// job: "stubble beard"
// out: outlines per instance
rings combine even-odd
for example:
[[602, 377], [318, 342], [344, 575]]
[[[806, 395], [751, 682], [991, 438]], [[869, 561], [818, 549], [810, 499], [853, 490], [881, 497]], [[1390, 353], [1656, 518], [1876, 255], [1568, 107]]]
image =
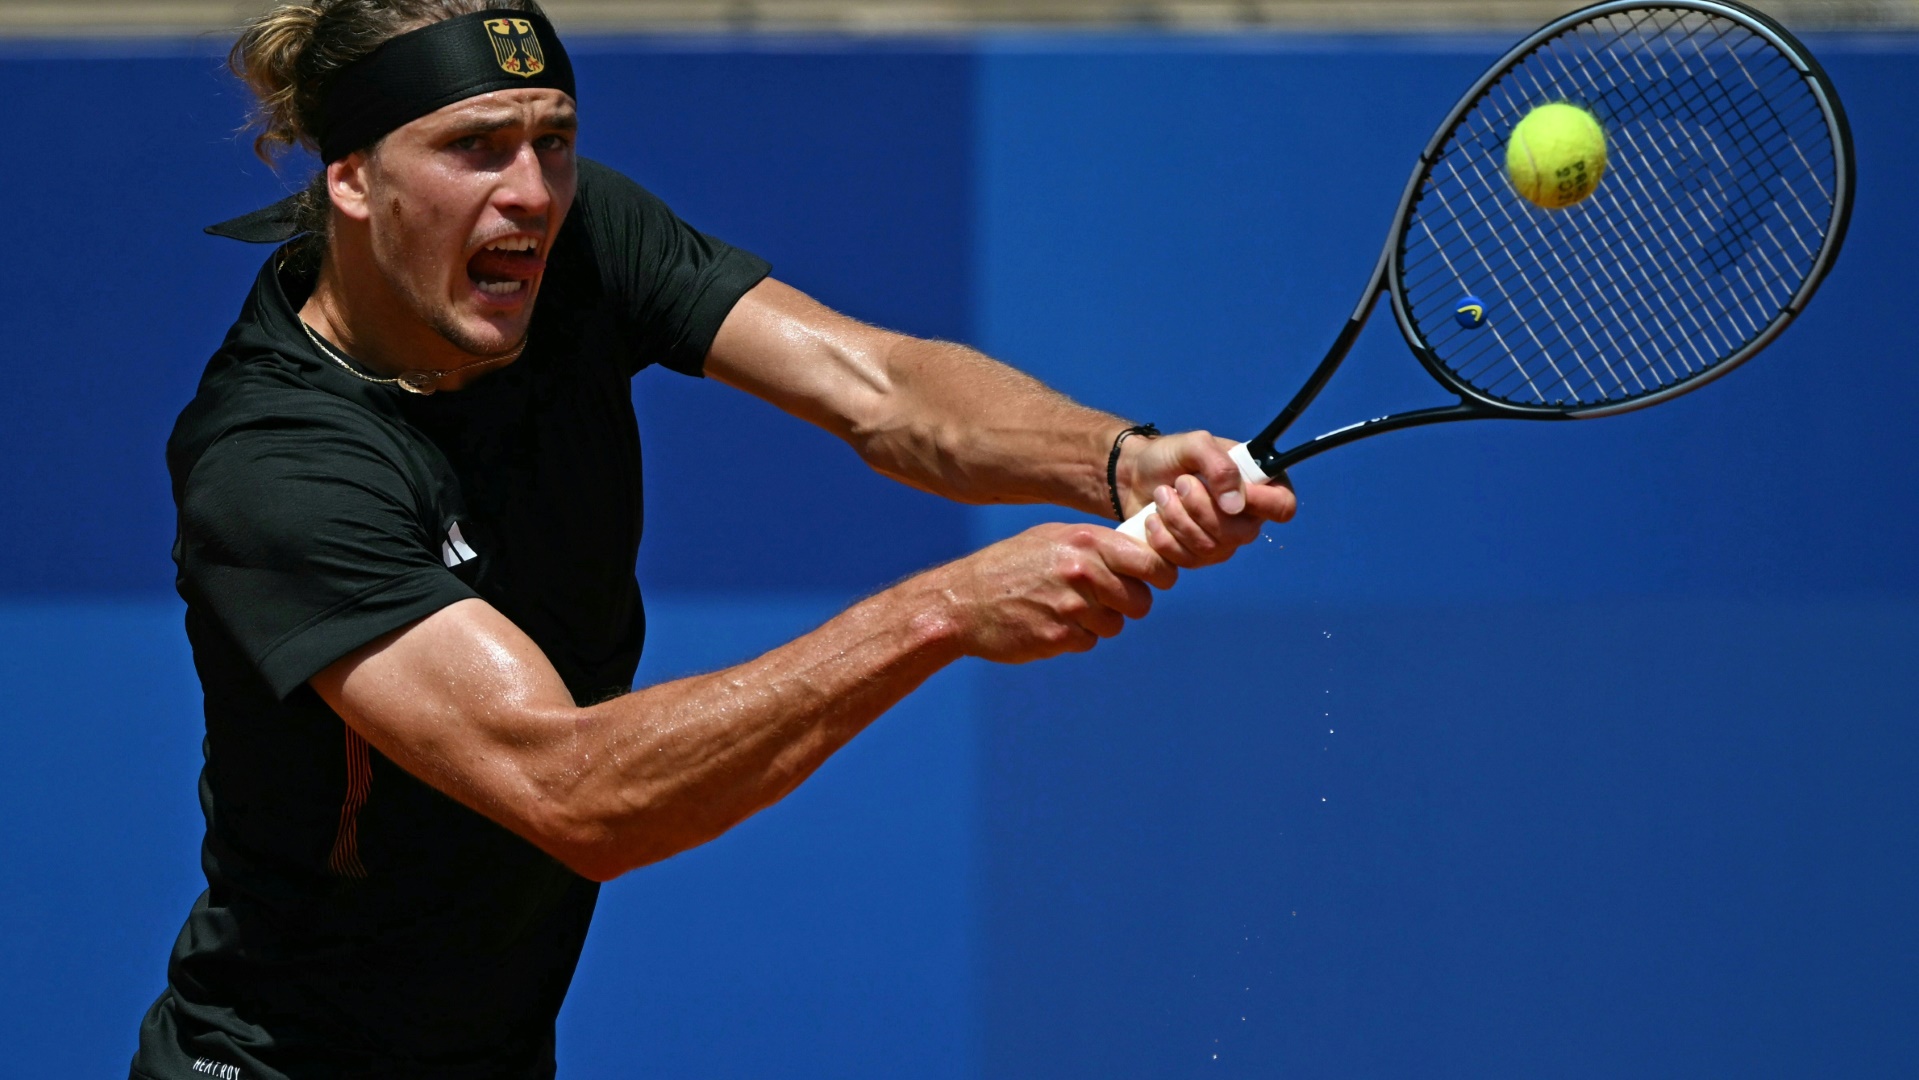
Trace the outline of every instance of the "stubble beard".
[[483, 339], [466, 328], [449, 312], [439, 311], [433, 313], [428, 322], [432, 329], [453, 346], [476, 359], [500, 355], [513, 349], [524, 335], [523, 331], [510, 340], [498, 341]]

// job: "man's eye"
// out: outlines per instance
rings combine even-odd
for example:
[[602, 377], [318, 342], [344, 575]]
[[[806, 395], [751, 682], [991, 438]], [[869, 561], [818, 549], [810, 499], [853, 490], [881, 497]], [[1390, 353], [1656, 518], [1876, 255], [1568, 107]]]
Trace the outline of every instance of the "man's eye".
[[536, 148], [543, 152], [565, 151], [571, 147], [571, 141], [566, 135], [552, 134], [542, 137], [536, 141]]
[[480, 135], [470, 135], [455, 140], [450, 144], [453, 149], [464, 151], [474, 151], [484, 149], [486, 145], [485, 137]]

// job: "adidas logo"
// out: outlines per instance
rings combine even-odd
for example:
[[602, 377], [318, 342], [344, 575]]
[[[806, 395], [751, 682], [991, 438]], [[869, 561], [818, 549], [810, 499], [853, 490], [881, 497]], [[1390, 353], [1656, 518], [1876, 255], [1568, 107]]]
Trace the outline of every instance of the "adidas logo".
[[455, 523], [449, 531], [447, 538], [443, 543], [442, 554], [445, 566], [449, 569], [478, 558], [477, 554], [464, 540], [459, 524]]

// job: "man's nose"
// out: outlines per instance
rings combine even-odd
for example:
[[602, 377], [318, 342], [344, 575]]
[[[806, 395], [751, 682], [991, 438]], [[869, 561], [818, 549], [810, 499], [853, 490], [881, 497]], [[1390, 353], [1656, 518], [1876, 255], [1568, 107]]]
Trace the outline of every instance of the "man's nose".
[[521, 145], [502, 173], [502, 181], [496, 197], [502, 211], [517, 214], [545, 215], [553, 202], [553, 195], [536, 149], [529, 143]]

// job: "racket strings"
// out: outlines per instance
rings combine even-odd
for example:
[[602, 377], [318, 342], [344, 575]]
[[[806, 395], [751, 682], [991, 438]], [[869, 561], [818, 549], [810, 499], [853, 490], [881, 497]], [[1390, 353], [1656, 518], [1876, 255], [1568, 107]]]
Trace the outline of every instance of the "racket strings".
[[[1645, 8], [1606, 14], [1568, 28], [1537, 46], [1484, 91], [1444, 141], [1405, 224], [1399, 255], [1399, 284], [1408, 319], [1442, 365], [1480, 394], [1515, 404], [1567, 408], [1624, 402], [1700, 376], [1752, 344], [1776, 324], [1816, 265], [1835, 217], [1839, 165], [1826, 114], [1806, 78], [1771, 41], [1729, 17], [1690, 9]], [[1593, 196], [1566, 210], [1545, 211], [1521, 199], [1505, 175], [1504, 156], [1510, 131], [1529, 110], [1550, 101], [1571, 101], [1593, 112], [1607, 132], [1609, 164]], [[1466, 295], [1485, 301], [1485, 325], [1465, 329], [1452, 316]]]
[[[1679, 213], [1675, 213], [1657, 200], [1648, 200], [1647, 205], [1655, 213], [1646, 227], [1627, 219], [1627, 240], [1631, 240], [1626, 252], [1634, 256], [1630, 264], [1648, 276], [1657, 271], [1662, 289], [1649, 294], [1668, 299], [1663, 311], [1656, 312], [1668, 324], [1677, 324], [1674, 317], [1683, 317], [1686, 344], [1694, 346], [1690, 349], [1677, 349], [1661, 357], [1668, 377], [1681, 379], [1681, 374], [1694, 374], [1692, 359], [1698, 359], [1701, 369], [1711, 361], [1698, 353], [1698, 342], [1703, 335], [1707, 346], [1723, 349], [1730, 343], [1722, 337], [1714, 342], [1714, 328], [1726, 320], [1737, 320], [1738, 314], [1719, 304], [1719, 311], [1714, 311], [1714, 296], [1701, 292], [1691, 276], [1682, 276], [1676, 280], [1657, 262], [1637, 257], [1641, 252], [1658, 247], [1657, 241], [1671, 238], [1680, 247], [1685, 247], [1685, 236], [1681, 236], [1681, 230], [1693, 233], [1693, 240], [1698, 240], [1696, 229]], [[1640, 86], [1656, 86], [1671, 83], [1671, 70], [1654, 54], [1639, 54], [1636, 73]], [[1676, 134], [1687, 134], [1687, 140], [1698, 154], [1698, 137], [1688, 132], [1662, 132], [1666, 137], [1666, 150], [1670, 151], [1680, 141]], [[1673, 38], [1673, 54], [1678, 54], [1685, 44], [1692, 44], [1698, 27], [1693, 28], [1694, 33]], [[1644, 197], [1651, 192], [1645, 192], [1645, 179], [1628, 175], [1624, 180], [1640, 187]], [[1704, 310], [1709, 315], [1718, 315], [1718, 320], [1702, 320], [1697, 314]], [[1607, 253], [1618, 253], [1618, 244], [1604, 244]], [[1693, 302], [1693, 308], [1681, 303], [1673, 305], [1670, 297]], [[1671, 361], [1676, 354], [1682, 368], [1673, 368]], [[1633, 142], [1633, 132], [1626, 130], [1627, 142]], [[1560, 78], [1571, 74], [1560, 66]], [[1535, 82], [1532, 89], [1536, 92], [1544, 89]], [[1658, 72], [1648, 69], [1648, 58], [1652, 67], [1658, 67]], [[1658, 369], [1649, 373], [1658, 379]], [[1629, 106], [1637, 106], [1638, 102], [1629, 102]], [[1672, 98], [1659, 98], [1669, 103]], [[1726, 164], [1721, 154], [1721, 167]]]
[[[1676, 281], [1669, 275], [1664, 275], [1659, 284], [1663, 287], [1663, 292], [1669, 297], [1679, 294], [1682, 290], [1698, 307], [1711, 308], [1713, 297], [1702, 293], [1688, 280]], [[1690, 224], [1682, 219], [1676, 221], [1673, 215], [1661, 213], [1653, 224], [1669, 234], [1677, 235], [1682, 228], [1694, 233], [1694, 238], [1698, 239], [1696, 229], [1691, 229]], [[1691, 310], [1681, 304], [1681, 312], [1690, 317], [1686, 319], [1693, 334], [1705, 333], [1710, 336], [1713, 323], [1703, 323]], [[1635, 242], [1628, 251], [1635, 251], [1648, 245], [1648, 238], [1642, 230], [1635, 229], [1629, 238]], [[1644, 260], [1632, 259], [1630, 265], [1643, 273], [1648, 272], [1648, 265]], [[1666, 360], [1667, 376], [1677, 377], [1681, 372], [1672, 368], [1670, 360]], [[1722, 320], [1734, 314], [1723, 308], [1715, 313]], [[1612, 389], [1616, 389], [1624, 382], [1618, 378], [1615, 369]], [[1604, 245], [1609, 249], [1605, 254], [1619, 254], [1617, 245]], [[1561, 268], [1566, 267], [1564, 258], [1556, 254], [1555, 258]], [[1723, 339], [1709, 343], [1722, 348], [1728, 343]], [[1678, 349], [1676, 354], [1682, 358], [1688, 355], [1686, 349]], [[1669, 306], [1664, 314], [1669, 320], [1674, 313]], [[1614, 275], [1610, 283], [1617, 289], [1619, 280]], [[1535, 93], [1542, 89], [1536, 82], [1530, 89]], [[1690, 375], [1692, 364], [1685, 363], [1686, 373]], [[1585, 387], [1567, 387], [1577, 393]], [[1678, 139], [1668, 138], [1669, 145], [1676, 144]], [[1697, 149], [1698, 143], [1695, 137], [1690, 144]], [[1642, 57], [1640, 67], [1643, 73], [1646, 66]], [[1589, 377], [1588, 382], [1599, 383], [1597, 378]], [[1592, 368], [1588, 364], [1585, 369], [1590, 375]], [[1560, 74], [1562, 83], [1565, 72], [1563, 67]], [[1585, 252], [1586, 257], [1591, 257], [1592, 252]], [[1666, 77], [1670, 79], [1670, 72], [1665, 72]], [[1689, 343], [1692, 335], [1688, 335]], [[1698, 355], [1695, 349], [1693, 355]]]
[[[1758, 195], [1774, 182], [1786, 176], [1772, 160], [1779, 153], [1791, 149], [1804, 167], [1811, 167], [1765, 88], [1748, 67], [1738, 47], [1726, 50], [1749, 86], [1758, 93], [1754, 99], [1765, 111], [1773, 129], [1765, 134], [1754, 129], [1752, 116], [1735, 108], [1737, 103], [1727, 100], [1730, 92], [1723, 82], [1705, 83], [1706, 92], [1720, 95], [1718, 115], [1733, 118], [1728, 128], [1743, 142], [1742, 164], [1752, 165], [1765, 176], [1764, 182], [1748, 182], [1728, 190], [1724, 175], [1735, 166], [1713, 147], [1719, 169], [1705, 169], [1702, 174], [1712, 181], [1719, 195], [1738, 211], [1733, 217], [1750, 226], [1765, 208]], [[1797, 74], [1781, 55], [1768, 49], [1759, 58], [1770, 62], [1769, 80], [1781, 76], [1796, 79]], [[1821, 222], [1811, 214], [1798, 191], [1788, 184], [1784, 187], [1812, 226], [1819, 229]], [[1709, 262], [1722, 271], [1732, 262], [1725, 246], [1709, 253]], [[1697, 125], [1706, 120], [1692, 101], [1680, 100], [1686, 119]], [[1814, 172], [1808, 172], [1828, 210], [1832, 197]], [[1824, 122], [1815, 105], [1808, 97], [1800, 114]], [[1688, 132], [1688, 146], [1700, 159], [1708, 156], [1697, 141], [1697, 136]], [[1722, 234], [1730, 244], [1745, 235], [1735, 229]], [[1794, 234], [1809, 259], [1816, 253]], [[1718, 37], [1725, 39], [1724, 27], [1718, 27]], [[1756, 38], [1743, 44], [1757, 43]]]
[[[1692, 333], [1702, 333], [1708, 330], [1692, 312], [1682, 306], [1680, 312], [1675, 312], [1669, 304], [1665, 310], [1657, 313], [1664, 318], [1654, 320], [1654, 325], [1667, 326], [1678, 324], [1677, 315], [1690, 324]], [[1577, 387], [1567, 380], [1561, 380], [1564, 389], [1571, 392], [1574, 400], [1579, 400], [1590, 387], [1605, 385], [1594, 374], [1592, 364], [1581, 364], [1587, 379]], [[1646, 236], [1634, 234], [1635, 245], [1626, 252], [1631, 266], [1645, 274], [1660, 269], [1655, 265], [1649, 266], [1645, 261], [1630, 256], [1646, 244]], [[1602, 354], [1602, 363], [1612, 376], [1611, 389], [1630, 391], [1635, 388], [1626, 386], [1625, 380], [1619, 378], [1617, 369], [1609, 363], [1604, 363]], [[1547, 250], [1553, 251], [1557, 269], [1563, 272], [1569, 269], [1567, 262], [1544, 238], [1536, 238], [1536, 242], [1548, 244]], [[1680, 292], [1680, 285], [1668, 275], [1662, 275], [1663, 292], [1668, 295]], [[1651, 374], [1655, 382], [1660, 380], [1657, 372], [1636, 371], [1634, 381], [1639, 389], [1645, 388], [1646, 375]], [[1681, 372], [1674, 369], [1668, 357], [1661, 357], [1666, 375], [1672, 378], [1680, 378]], [[1691, 374], [1694, 368], [1685, 358], [1688, 350], [1682, 346], [1676, 350], [1681, 359], [1685, 374]], [[1619, 278], [1608, 273], [1606, 284], [1610, 285], [1616, 296], [1623, 291]], [[1663, 336], [1667, 345], [1691, 345], [1691, 336], [1677, 342], [1669, 332]], [[1621, 254], [1616, 245], [1605, 245], [1607, 250], [1599, 254], [1616, 257]], [[1697, 289], [1688, 288], [1692, 300], [1704, 304], [1706, 300]], [[1560, 330], [1562, 338], [1569, 338], [1559, 320], [1553, 319], [1555, 329]], [[1660, 224], [1669, 232], [1676, 231], [1671, 221], [1661, 220]], [[1528, 90], [1537, 95], [1543, 88], [1535, 82]], [[1558, 368], [1548, 351], [1547, 358], [1548, 366]], [[1580, 254], [1589, 260], [1595, 253], [1589, 250]], [[1601, 262], [1597, 264], [1603, 271], [1608, 264]], [[1691, 351], [1694, 356], [1699, 356], [1695, 346]], [[1557, 298], [1563, 303], [1566, 299], [1563, 294]], [[1483, 371], [1470, 372], [1483, 377]], [[1485, 178], [1482, 171], [1478, 178], [1483, 182]], [[1575, 346], [1579, 343], [1568, 341], [1569, 345]], [[1703, 364], [1707, 358], [1699, 357]], [[1508, 214], [1508, 224], [1513, 222]]]
[[[1624, 253], [1648, 277], [1656, 273], [1666, 290], [1659, 298], [1666, 302], [1662, 314], [1670, 326], [1675, 315], [1684, 315], [1685, 328], [1692, 333], [1685, 338], [1691, 350], [1681, 349], [1656, 357], [1668, 378], [1676, 379], [1696, 372], [1689, 359], [1698, 358], [1701, 370], [1711, 362], [1698, 348], [1699, 338], [1690, 335], [1702, 335], [1710, 347], [1725, 348], [1729, 343], [1721, 334], [1718, 341], [1712, 341], [1717, 322], [1699, 317], [1699, 312], [1714, 308], [1713, 293], [1699, 289], [1693, 279], [1682, 277], [1676, 281], [1663, 265], [1638, 258], [1636, 254], [1647, 249], [1649, 240], [1639, 224], [1628, 217], [1625, 221], [1631, 242]], [[1665, 206], [1647, 190], [1643, 176], [1629, 174], [1627, 178], [1636, 186], [1654, 215], [1653, 228], [1675, 238], [1682, 227], [1690, 232], [1694, 240], [1700, 239], [1682, 212], [1677, 213]], [[1648, 89], [1672, 82], [1670, 71], [1649, 72], [1640, 63], [1638, 99], [1647, 99]], [[1620, 256], [1619, 245], [1607, 243], [1603, 235], [1597, 238], [1603, 255]], [[1675, 312], [1670, 301], [1683, 288], [1692, 306], [1680, 305], [1680, 311]], [[1721, 305], [1717, 314], [1723, 319], [1737, 318], [1737, 313]], [[1683, 131], [1695, 153], [1699, 153], [1696, 137]], [[1668, 97], [1651, 97], [1655, 106], [1671, 102]], [[1689, 33], [1677, 39], [1675, 43], [1682, 46], [1694, 36]], [[1677, 370], [1671, 364], [1675, 354], [1680, 360], [1681, 368]], [[1669, 150], [1678, 143], [1676, 137], [1669, 137]], [[1629, 130], [1624, 133], [1630, 142], [1633, 133]], [[1724, 158], [1719, 156], [1719, 165], [1726, 166]], [[1629, 103], [1638, 106], [1640, 100]], [[1657, 368], [1652, 373], [1657, 379]], [[1535, 85], [1535, 90], [1545, 89]]]

